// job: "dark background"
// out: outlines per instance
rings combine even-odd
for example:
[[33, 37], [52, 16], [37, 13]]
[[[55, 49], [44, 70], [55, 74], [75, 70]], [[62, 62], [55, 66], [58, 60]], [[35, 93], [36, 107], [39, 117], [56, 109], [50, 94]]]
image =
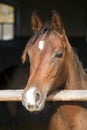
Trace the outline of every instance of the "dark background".
[[58, 11], [60, 14], [64, 22], [67, 34], [70, 36], [81, 37], [85, 35], [85, 25], [87, 4], [86, 0], [65, 0], [67, 1], [61, 0], [49, 0], [51, 1], [47, 0], [48, 1], [44, 0], [40, 1], [41, 0], [34, 1], [36, 0], [26, 0], [26, 2], [23, 0], [16, 0], [19, 1], [20, 9], [21, 13], [20, 14], [20, 30], [21, 28], [20, 33], [21, 31], [20, 35], [23, 36], [29, 36], [30, 32], [31, 32], [30, 29], [30, 15], [33, 10], [36, 9], [40, 15], [43, 20], [51, 19], [51, 11], [54, 10]]

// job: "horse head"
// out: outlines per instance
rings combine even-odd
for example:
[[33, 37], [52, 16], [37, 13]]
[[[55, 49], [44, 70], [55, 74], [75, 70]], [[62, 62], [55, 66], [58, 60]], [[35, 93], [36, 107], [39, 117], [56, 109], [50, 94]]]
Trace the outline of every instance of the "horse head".
[[29, 40], [28, 44], [27, 44], [22, 57], [24, 63], [25, 59], [26, 61], [26, 56], [28, 55], [30, 63], [30, 76], [23, 93], [22, 100], [23, 105], [30, 111], [38, 111], [43, 109], [47, 97], [53, 90], [57, 89], [61, 89], [62, 86], [67, 87], [64, 85], [68, 77], [67, 78], [69, 66], [68, 63], [69, 56], [71, 55], [72, 49], [68, 41], [68, 39], [65, 33], [65, 29], [64, 28], [63, 23], [60, 16], [59, 15], [56, 11], [53, 11], [52, 19], [50, 23], [47, 23], [43, 24], [43, 23], [38, 15], [34, 12], [31, 17], [32, 25], [32, 29], [34, 32], [34, 33], [33, 37]]

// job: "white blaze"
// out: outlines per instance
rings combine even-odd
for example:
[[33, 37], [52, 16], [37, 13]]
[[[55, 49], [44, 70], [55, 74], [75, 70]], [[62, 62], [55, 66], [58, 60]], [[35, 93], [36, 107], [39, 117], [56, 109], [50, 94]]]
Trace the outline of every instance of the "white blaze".
[[38, 48], [41, 50], [43, 50], [44, 46], [44, 41], [42, 39], [39, 43]]
[[27, 102], [31, 105], [35, 105], [35, 98], [34, 93], [36, 90], [36, 88], [35, 87], [31, 87], [27, 92], [26, 90], [26, 102]]

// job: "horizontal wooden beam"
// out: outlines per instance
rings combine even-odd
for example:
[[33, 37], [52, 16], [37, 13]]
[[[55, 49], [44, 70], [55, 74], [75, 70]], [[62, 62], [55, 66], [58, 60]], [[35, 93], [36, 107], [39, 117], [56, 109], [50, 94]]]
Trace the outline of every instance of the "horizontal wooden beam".
[[56, 93], [54, 93], [48, 96], [47, 100], [50, 101], [87, 101], [87, 90], [62, 90]]
[[22, 97], [23, 89], [19, 89], [21, 90], [0, 90], [0, 101], [21, 101], [22, 99]]
[[[87, 101], [87, 90], [60, 90], [62, 91], [58, 91], [57, 93], [54, 93], [50, 95], [47, 97], [47, 101]], [[20, 90], [0, 90], [0, 101], [21, 101], [22, 99], [22, 94], [24, 90], [22, 89]]]

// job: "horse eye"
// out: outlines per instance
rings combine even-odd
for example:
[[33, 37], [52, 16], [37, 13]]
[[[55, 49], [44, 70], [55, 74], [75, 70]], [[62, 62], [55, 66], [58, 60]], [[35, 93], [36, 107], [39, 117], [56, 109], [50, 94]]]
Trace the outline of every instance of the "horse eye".
[[63, 53], [61, 51], [59, 52], [55, 55], [56, 59], [57, 57], [60, 58], [62, 57]]

